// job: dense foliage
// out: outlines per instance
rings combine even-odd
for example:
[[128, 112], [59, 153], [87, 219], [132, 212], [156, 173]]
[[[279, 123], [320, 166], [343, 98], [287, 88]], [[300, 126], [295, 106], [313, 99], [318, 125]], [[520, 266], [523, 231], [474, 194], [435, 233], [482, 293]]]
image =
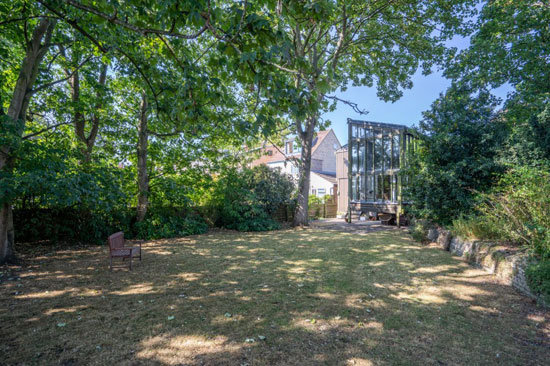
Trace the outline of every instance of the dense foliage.
[[543, 259], [550, 260], [550, 169], [544, 168], [521, 167], [510, 171], [502, 177], [500, 184], [489, 193], [482, 195], [483, 201], [477, 208], [480, 214], [487, 220], [496, 223], [494, 231], [500, 234], [500, 236], [529, 247], [533, 250], [534, 254]]
[[[421, 144], [408, 169], [412, 176], [409, 192], [412, 203], [411, 212], [418, 218], [428, 219], [437, 224], [449, 226], [456, 234], [483, 239], [502, 239], [525, 246], [535, 258], [526, 273], [533, 291], [550, 298], [550, 172], [550, 94], [549, 31], [550, 7], [537, 0], [513, 1], [495, 0], [484, 3], [471, 29], [470, 46], [448, 60], [445, 75], [453, 79], [453, 86], [433, 104], [420, 124]], [[513, 86], [512, 90], [500, 106], [488, 95], [487, 90], [504, 85]]]
[[483, 91], [473, 97], [468, 90], [454, 86], [434, 102], [431, 109], [425, 113], [419, 129], [421, 142], [419, 147], [411, 157], [407, 173], [411, 178], [406, 194], [407, 198], [414, 203], [411, 207], [412, 215], [447, 225], [471, 209], [475, 203], [476, 192], [487, 190], [495, 180], [495, 174], [502, 170], [496, 160], [497, 150], [502, 141], [500, 134], [502, 128], [493, 110], [495, 103], [489, 92]]
[[280, 226], [272, 217], [282, 205], [289, 204], [294, 188], [294, 184], [290, 178], [277, 170], [273, 170], [264, 165], [249, 169], [236, 170], [232, 169], [225, 172], [214, 184], [212, 195], [207, 205], [210, 212], [215, 214], [214, 221], [217, 225], [241, 231], [263, 231], [276, 229]]
[[547, 304], [550, 304], [550, 261], [542, 261], [536, 262], [530, 264], [526, 270], [526, 275], [530, 289], [536, 294], [540, 296], [544, 299]]

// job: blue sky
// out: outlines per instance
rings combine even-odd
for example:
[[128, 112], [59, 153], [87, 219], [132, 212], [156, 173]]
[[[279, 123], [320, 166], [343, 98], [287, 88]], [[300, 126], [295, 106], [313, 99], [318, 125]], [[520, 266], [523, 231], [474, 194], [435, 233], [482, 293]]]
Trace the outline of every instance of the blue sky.
[[[322, 117], [331, 121], [331, 125], [342, 145], [347, 144], [347, 118], [399, 124], [410, 126], [417, 125], [422, 117], [422, 112], [428, 110], [433, 102], [451, 85], [451, 81], [443, 77], [440, 70], [424, 77], [420, 70], [412, 77], [413, 85], [412, 89], [404, 90], [403, 96], [395, 103], [381, 101], [377, 96], [375, 88], [361, 87], [349, 87], [347, 91], [334, 93], [338, 97], [358, 104], [360, 109], [369, 111], [368, 115], [361, 115], [354, 112], [352, 108], [339, 102], [335, 112], [325, 113]], [[469, 46], [469, 38], [456, 37], [446, 45], [464, 49]], [[492, 91], [496, 96], [504, 99], [512, 89], [508, 84]]]

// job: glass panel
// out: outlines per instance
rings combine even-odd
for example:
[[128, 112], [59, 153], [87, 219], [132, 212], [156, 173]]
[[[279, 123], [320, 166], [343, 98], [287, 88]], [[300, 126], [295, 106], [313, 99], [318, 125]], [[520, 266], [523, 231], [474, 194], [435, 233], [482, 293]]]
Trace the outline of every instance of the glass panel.
[[359, 175], [354, 179], [356, 180], [355, 185], [356, 192], [355, 193], [355, 198], [356, 200], [360, 200], [361, 198], [361, 176]]
[[367, 171], [371, 171], [373, 168], [373, 146], [374, 146], [372, 141], [367, 140], [366, 144], [367, 146], [366, 151], [367, 149], [366, 156], [366, 161]]
[[387, 170], [391, 169], [391, 137], [387, 135], [384, 135], [383, 140], [384, 160], [384, 170]]
[[399, 169], [400, 167], [399, 145], [400, 137], [399, 135], [394, 135], [393, 138], [393, 150], [392, 159], [393, 169]]
[[354, 202], [357, 199], [356, 194], [356, 183], [355, 179], [352, 178], [351, 183], [351, 198]]
[[386, 201], [390, 201], [391, 197], [391, 175], [387, 174], [386, 174], [382, 177], [384, 177], [383, 186], [383, 200]]
[[375, 197], [374, 196], [375, 191], [374, 190], [374, 175], [370, 174], [367, 174], [366, 179], [366, 199], [370, 201], [373, 201]]
[[359, 166], [358, 170], [360, 173], [364, 173], [365, 167], [365, 147], [364, 143], [360, 143], [362, 144], [359, 147], [359, 155], [358, 162]]
[[383, 183], [383, 175], [379, 174], [377, 174], [376, 177], [376, 201], [381, 201], [383, 198], [383, 189], [382, 191]]
[[397, 179], [397, 175], [393, 174], [392, 177], [392, 200], [393, 202], [397, 202], [398, 200], [397, 195], [398, 197], [398, 190]]
[[357, 145], [356, 143], [352, 145], [352, 172], [353, 174], [357, 173], [358, 153]]
[[374, 164], [375, 170], [381, 170], [383, 167], [383, 151], [382, 140], [380, 136], [375, 136], [374, 143], [375, 144], [374, 151]]

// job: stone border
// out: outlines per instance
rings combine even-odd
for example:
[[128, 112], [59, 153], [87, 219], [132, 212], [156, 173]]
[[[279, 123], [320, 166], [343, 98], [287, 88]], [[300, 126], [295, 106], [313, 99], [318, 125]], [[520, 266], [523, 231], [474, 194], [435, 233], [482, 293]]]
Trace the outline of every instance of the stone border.
[[513, 251], [497, 242], [474, 240], [468, 240], [458, 237], [454, 237], [450, 231], [440, 228], [428, 230], [428, 240], [436, 243], [442, 249], [450, 252], [454, 255], [469, 263], [480, 267], [495, 275], [500, 280], [504, 283], [511, 286], [524, 295], [536, 301], [543, 306], [550, 307], [550, 304], [545, 303], [544, 300], [530, 291], [525, 274], [525, 270], [529, 262], [529, 255], [523, 251]]

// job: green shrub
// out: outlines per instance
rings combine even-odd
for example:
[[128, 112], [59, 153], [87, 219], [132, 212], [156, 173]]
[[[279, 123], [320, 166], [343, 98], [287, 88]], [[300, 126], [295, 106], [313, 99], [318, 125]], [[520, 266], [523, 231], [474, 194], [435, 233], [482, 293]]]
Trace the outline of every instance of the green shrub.
[[126, 238], [153, 239], [177, 237], [205, 233], [209, 227], [201, 216], [186, 209], [182, 209], [170, 207], [159, 207], [150, 209], [145, 220], [139, 223], [135, 222], [136, 210], [130, 208], [105, 212], [70, 208], [48, 209], [14, 209], [14, 222], [17, 234], [17, 240], [21, 242], [36, 242], [40, 241], [59, 242], [89, 243], [102, 244], [110, 234], [119, 231], [124, 231]]
[[413, 239], [419, 242], [423, 242], [424, 243], [428, 241], [427, 236], [428, 236], [428, 232], [433, 226], [428, 220], [416, 219], [411, 222], [411, 224], [409, 228], [411, 235]]
[[499, 239], [502, 237], [496, 225], [499, 225], [485, 216], [469, 216], [467, 217], [461, 217], [453, 221], [450, 230], [455, 235], [467, 239], [469, 238], [474, 239], [486, 240], [491, 239]]
[[546, 261], [533, 262], [529, 264], [525, 272], [527, 279], [528, 284], [532, 292], [539, 296], [541, 296], [546, 303], [550, 304], [550, 261], [546, 260]]
[[294, 186], [289, 177], [267, 167], [262, 165], [250, 169], [246, 168], [240, 171], [233, 169], [228, 170], [216, 181], [210, 201], [207, 205], [206, 212], [214, 213], [216, 226], [242, 231], [264, 231], [277, 229], [281, 226], [271, 217], [281, 205], [290, 203], [291, 196]]
[[325, 201], [321, 198], [315, 195], [309, 195], [308, 198], [308, 205], [323, 204], [324, 202]]
[[414, 217], [430, 220], [441, 225], [449, 225], [460, 216], [471, 213], [476, 203], [476, 192], [485, 192], [491, 188], [502, 168], [495, 158], [497, 152], [501, 145], [501, 135], [502, 126], [496, 121], [493, 109], [496, 105], [496, 101], [487, 90], [470, 95], [471, 90], [454, 85], [431, 105], [431, 109], [423, 113], [423, 118], [419, 126], [420, 137], [414, 153], [409, 156], [403, 172], [409, 178], [404, 191], [405, 199], [412, 203], [408, 209]]
[[500, 236], [526, 246], [537, 256], [543, 259], [550, 259], [550, 169], [544, 168], [523, 167], [511, 170], [503, 176], [499, 185], [493, 192], [483, 195], [483, 203], [478, 206], [478, 210], [490, 221], [494, 222]]
[[133, 229], [135, 237], [142, 239], [154, 239], [178, 237], [200, 234], [204, 233], [208, 230], [208, 226], [202, 217], [194, 213], [190, 213], [185, 210], [179, 210], [172, 208], [158, 208], [151, 209], [146, 218], [141, 222], [136, 222]]

